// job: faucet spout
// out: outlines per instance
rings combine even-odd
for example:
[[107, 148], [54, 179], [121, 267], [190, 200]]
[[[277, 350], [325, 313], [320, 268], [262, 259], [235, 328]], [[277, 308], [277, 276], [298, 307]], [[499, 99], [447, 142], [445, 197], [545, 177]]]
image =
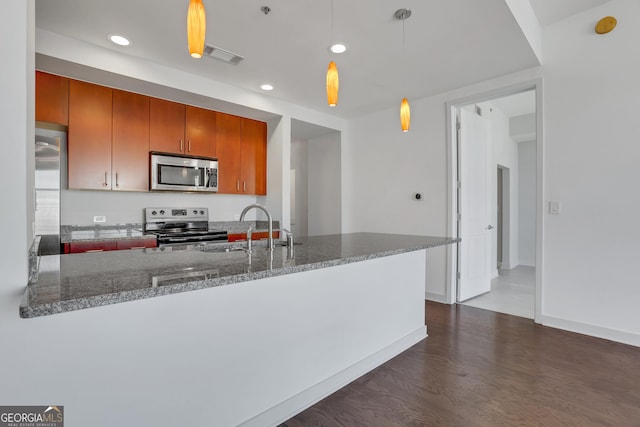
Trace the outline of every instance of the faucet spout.
[[272, 251], [274, 247], [273, 242], [273, 223], [271, 215], [265, 206], [258, 204], [251, 204], [244, 208], [240, 215], [239, 222], [244, 222], [245, 217], [247, 212], [253, 209], [257, 209], [261, 210], [266, 214], [268, 221], [268, 249]]

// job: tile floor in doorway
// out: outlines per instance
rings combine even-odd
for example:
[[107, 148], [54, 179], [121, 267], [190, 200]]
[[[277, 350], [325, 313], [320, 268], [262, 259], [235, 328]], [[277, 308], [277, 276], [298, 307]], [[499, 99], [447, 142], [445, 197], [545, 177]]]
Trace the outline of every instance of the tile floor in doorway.
[[507, 314], [534, 319], [535, 293], [535, 267], [523, 266], [519, 266], [510, 270], [499, 270], [499, 276], [491, 281], [491, 291], [487, 293], [463, 302], [463, 304], [470, 306]]

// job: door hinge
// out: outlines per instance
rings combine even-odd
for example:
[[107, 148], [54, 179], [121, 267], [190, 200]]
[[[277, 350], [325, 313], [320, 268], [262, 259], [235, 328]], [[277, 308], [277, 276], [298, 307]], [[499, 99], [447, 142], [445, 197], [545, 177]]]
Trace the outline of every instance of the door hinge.
[[461, 221], [461, 214], [459, 213], [457, 213], [457, 221]]
[[457, 188], [460, 189], [461, 187], [461, 181], [457, 181]]
[[460, 272], [457, 272], [456, 275], [456, 279], [459, 280], [460, 280], [461, 276]]

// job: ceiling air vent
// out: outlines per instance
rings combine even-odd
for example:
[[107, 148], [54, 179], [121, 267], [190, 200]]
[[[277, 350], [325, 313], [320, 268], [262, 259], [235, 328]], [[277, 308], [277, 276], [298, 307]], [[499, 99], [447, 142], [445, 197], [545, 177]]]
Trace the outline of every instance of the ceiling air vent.
[[205, 45], [204, 55], [226, 62], [231, 64], [236, 65], [246, 58], [237, 54], [221, 48], [215, 46], [209, 45]]

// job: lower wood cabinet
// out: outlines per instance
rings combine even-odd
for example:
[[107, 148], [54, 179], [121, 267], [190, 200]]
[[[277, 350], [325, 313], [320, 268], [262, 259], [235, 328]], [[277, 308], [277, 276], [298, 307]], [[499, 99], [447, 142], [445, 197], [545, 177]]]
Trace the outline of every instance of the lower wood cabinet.
[[79, 242], [65, 243], [63, 246], [63, 252], [66, 254], [78, 253], [111, 251], [116, 250], [137, 249], [158, 247], [155, 239], [124, 239], [122, 240], [99, 241], [93, 242]]

